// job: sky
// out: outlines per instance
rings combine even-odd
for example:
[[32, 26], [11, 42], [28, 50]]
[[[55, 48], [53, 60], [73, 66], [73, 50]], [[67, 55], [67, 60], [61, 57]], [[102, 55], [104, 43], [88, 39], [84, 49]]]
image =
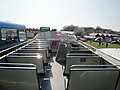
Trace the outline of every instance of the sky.
[[65, 26], [71, 25], [75, 25], [81, 27], [92, 27], [97, 28], [95, 27], [99, 26], [102, 28], [111, 29], [116, 31], [120, 31], [120, 0], [0, 0], [0, 21], [5, 21], [22, 24], [26, 26], [28, 28], [32, 28], [49, 27], [52, 29], [56, 29], [60, 30]]

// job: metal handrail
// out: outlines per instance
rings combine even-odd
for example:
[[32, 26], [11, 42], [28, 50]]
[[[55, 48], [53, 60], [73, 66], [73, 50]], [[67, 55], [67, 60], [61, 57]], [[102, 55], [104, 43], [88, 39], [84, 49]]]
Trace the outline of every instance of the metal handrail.
[[[0, 59], [1, 59], [5, 57], [12, 52], [13, 52], [19, 49], [21, 47], [19, 46], [23, 47], [20, 45], [24, 45], [30, 43], [30, 41], [25, 41], [25, 42], [18, 44], [4, 50], [0, 51], [0, 56], [1, 54]], [[13, 51], [7, 53], [2, 55], [2, 53], [6, 52], [7, 51], [11, 50], [14, 49]]]

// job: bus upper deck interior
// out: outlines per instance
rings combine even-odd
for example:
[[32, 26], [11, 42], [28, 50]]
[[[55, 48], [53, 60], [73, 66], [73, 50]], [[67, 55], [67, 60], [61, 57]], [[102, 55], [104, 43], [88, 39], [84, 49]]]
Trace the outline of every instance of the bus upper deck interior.
[[[60, 38], [59, 40], [48, 37], [48, 33], [54, 36], [55, 32], [51, 34], [48, 30], [47, 34], [46, 32], [42, 32], [38, 33], [34, 39], [13, 52], [12, 52], [8, 54], [4, 57], [0, 59], [0, 90], [31, 90], [120, 90], [120, 65], [114, 65], [109, 62], [109, 61], [104, 59], [100, 56], [83, 45], [78, 42], [74, 41], [75, 39], [73, 33], [71, 34], [67, 34], [63, 33]], [[19, 25], [8, 23], [4, 23], [2, 26], [2, 21], [0, 25], [1, 39], [1, 49], [3, 49], [7, 44], [10, 48], [10, 45], [17, 44], [21, 42], [25, 42], [26, 38], [22, 41], [20, 35], [24, 33], [25, 35], [25, 26], [23, 25]], [[11, 38], [7, 39], [9, 35]], [[16, 37], [19, 36], [19, 38], [13, 38]], [[71, 40], [71, 35], [73, 36]]]

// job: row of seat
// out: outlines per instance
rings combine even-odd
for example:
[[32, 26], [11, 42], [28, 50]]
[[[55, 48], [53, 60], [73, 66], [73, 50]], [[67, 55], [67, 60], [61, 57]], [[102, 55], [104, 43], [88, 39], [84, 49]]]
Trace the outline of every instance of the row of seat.
[[[120, 90], [120, 72], [119, 65], [113, 65], [108, 62], [102, 58], [100, 56], [89, 50], [85, 47], [75, 42], [70, 42], [72, 43], [61, 43], [59, 46], [59, 47], [56, 57], [57, 55], [56, 60], [58, 62], [63, 60], [65, 64], [63, 65], [65, 65], [63, 69], [63, 74], [65, 77], [65, 84], [66, 90]], [[63, 48], [64, 50], [66, 52], [63, 52]]]
[[49, 50], [48, 46], [47, 41], [35, 40], [27, 44], [18, 50], [13, 53], [10, 54], [4, 58], [5, 63], [0, 64], [0, 90], [7, 90], [11, 89], [12, 90], [18, 90], [16, 89], [23, 90], [39, 90], [41, 89], [41, 85], [43, 80], [43, 78], [46, 72], [46, 65], [48, 64], [49, 54]]

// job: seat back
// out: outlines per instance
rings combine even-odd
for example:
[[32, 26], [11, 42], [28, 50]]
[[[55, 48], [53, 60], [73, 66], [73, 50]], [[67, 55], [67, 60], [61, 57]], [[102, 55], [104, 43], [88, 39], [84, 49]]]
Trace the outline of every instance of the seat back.
[[66, 56], [66, 60], [64, 73], [65, 75], [69, 74], [69, 70], [72, 65], [78, 65], [76, 64], [85, 65], [100, 65], [101, 61], [101, 58], [100, 57], [95, 55], [96, 56], [92, 55], [91, 56], [89, 55], [83, 55], [79, 56], [81, 55], [75, 56], [74, 55], [72, 56], [73, 55], [69, 56], [70, 55]]
[[28, 64], [30, 65], [26, 64], [14, 64], [8, 63], [6, 64], [0, 64], [0, 90], [40, 90], [39, 87], [37, 76], [36, 72], [36, 68], [35, 66], [31, 64], [32, 65]]
[[120, 75], [119, 78], [117, 88], [116, 90], [120, 90]]
[[89, 53], [89, 54], [93, 53], [93, 52], [87, 49], [83, 50], [73, 50], [68, 53]]
[[21, 49], [16, 52], [18, 53], [40, 53], [43, 57], [43, 59], [44, 63], [48, 63], [47, 58], [47, 50], [45, 49]]
[[82, 52], [78, 53], [72, 52], [74, 53], [68, 53], [67, 56], [99, 56], [97, 54], [93, 53], [85, 52], [87, 53]]
[[35, 44], [29, 44], [28, 47], [30, 46], [33, 47], [46, 47], [47, 48], [49, 46], [47, 45], [41, 44], [43, 45]]
[[26, 63], [35, 64], [37, 68], [37, 73], [45, 73], [45, 71], [43, 62], [42, 55], [41, 57], [33, 56], [26, 56], [22, 55], [24, 56], [7, 56], [7, 63]]
[[72, 47], [71, 46], [70, 51], [79, 50], [79, 51], [88, 50], [87, 48], [83, 47]]
[[65, 61], [66, 55], [67, 54], [65, 44], [59, 44], [56, 56], [56, 61], [63, 61], [61, 62]]
[[18, 53], [14, 52], [14, 53], [8, 55], [11, 56], [38, 56], [40, 55], [43, 56], [39, 53]]
[[72, 67], [70, 70], [70, 75], [68, 83], [67, 90], [117, 90], [115, 89], [116, 87], [118, 78], [120, 69], [116, 68], [101, 68], [91, 67], [87, 68], [83, 67], [84, 68], [80, 67], [81, 68], [74, 67], [76, 68]]
[[47, 53], [47, 57], [49, 57], [49, 49], [45, 47], [33, 47], [29, 46], [31, 47], [27, 46], [21, 49], [46, 49]]

